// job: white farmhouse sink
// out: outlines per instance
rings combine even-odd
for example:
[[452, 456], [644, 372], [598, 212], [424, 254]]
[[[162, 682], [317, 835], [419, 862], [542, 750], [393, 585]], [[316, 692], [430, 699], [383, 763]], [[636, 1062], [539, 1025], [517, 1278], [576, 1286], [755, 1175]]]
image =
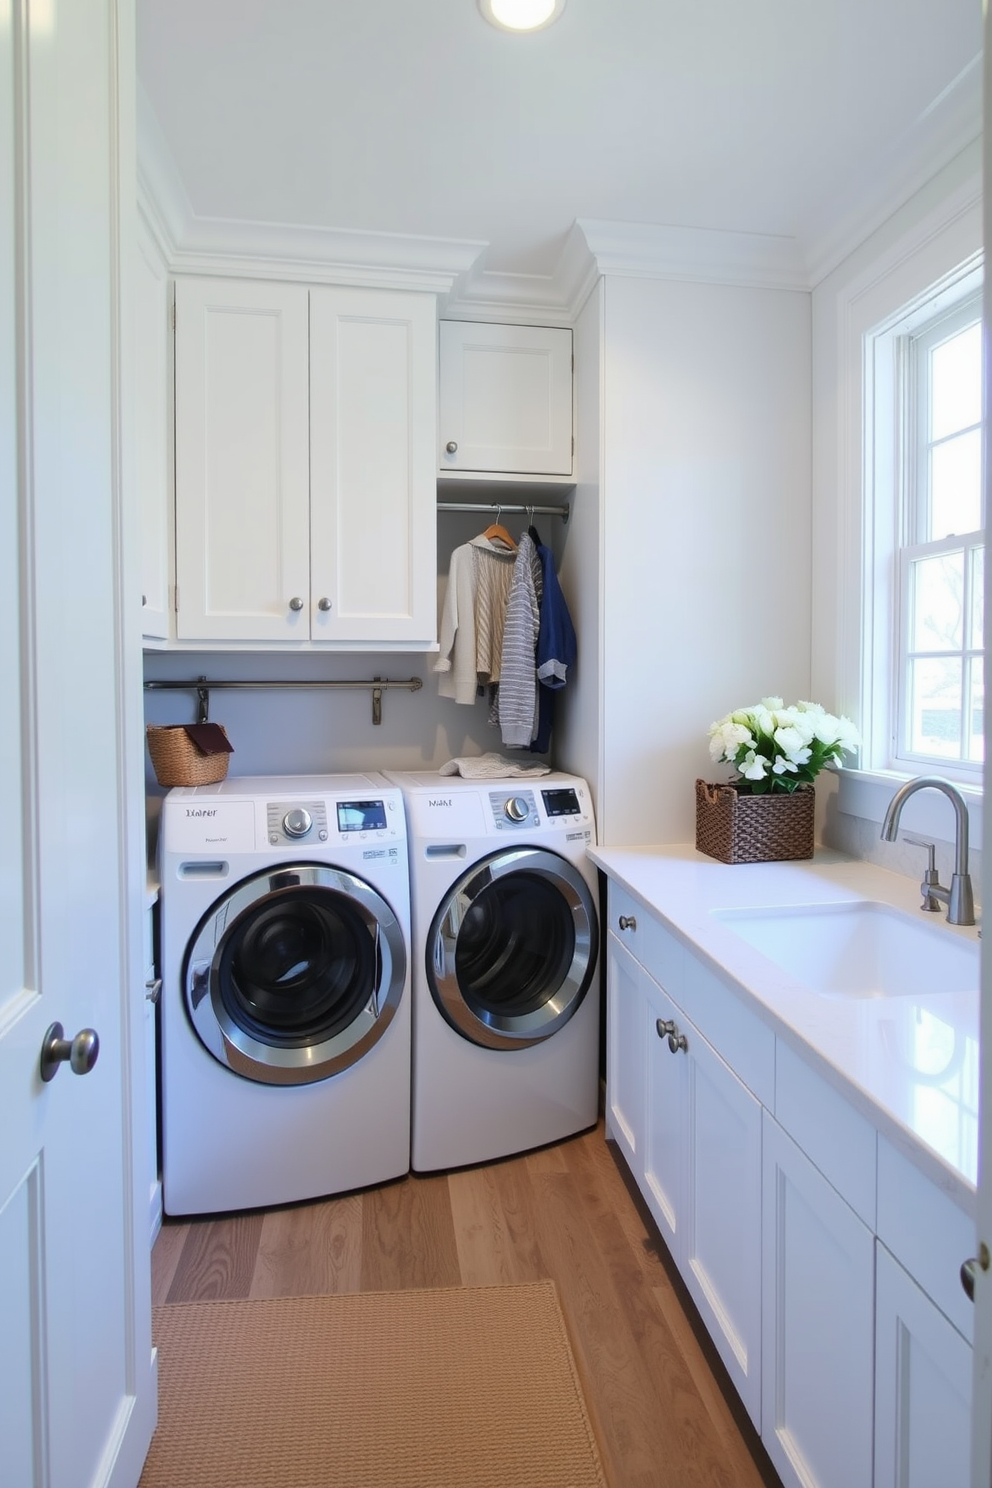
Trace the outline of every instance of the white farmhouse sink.
[[943, 992], [978, 991], [979, 957], [977, 944], [951, 933], [940, 923], [932, 925], [877, 901], [858, 901], [809, 906], [715, 910], [712, 915], [795, 980], [820, 995], [851, 998], [921, 997]]

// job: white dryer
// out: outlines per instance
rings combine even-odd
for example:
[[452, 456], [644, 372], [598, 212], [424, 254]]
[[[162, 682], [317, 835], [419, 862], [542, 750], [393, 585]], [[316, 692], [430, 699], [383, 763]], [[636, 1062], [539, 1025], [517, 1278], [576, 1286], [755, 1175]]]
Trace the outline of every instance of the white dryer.
[[230, 777], [217, 785], [172, 789], [163, 801], [160, 835], [162, 989], [161, 1002], [161, 1108], [164, 1209], [178, 1215], [229, 1211], [285, 1203], [380, 1183], [409, 1171], [411, 1038], [410, 913], [407, 843], [402, 794], [380, 775]]
[[585, 781], [565, 775], [474, 780], [431, 773], [386, 772], [405, 794], [409, 838], [413, 935], [413, 1060], [412, 1167], [419, 1171], [446, 1169], [494, 1159], [555, 1141], [596, 1124], [599, 1089], [598, 875], [585, 850], [595, 839], [594, 811]]

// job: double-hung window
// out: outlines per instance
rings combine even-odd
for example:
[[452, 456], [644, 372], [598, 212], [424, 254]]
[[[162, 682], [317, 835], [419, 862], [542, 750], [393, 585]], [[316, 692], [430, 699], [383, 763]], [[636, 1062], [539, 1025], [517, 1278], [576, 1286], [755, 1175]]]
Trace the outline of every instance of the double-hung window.
[[930, 771], [981, 784], [984, 723], [983, 593], [984, 589], [984, 481], [982, 305], [975, 271], [940, 287], [868, 339], [868, 363], [873, 399], [872, 458], [874, 514], [870, 580], [872, 619], [867, 660], [870, 767], [920, 774]]

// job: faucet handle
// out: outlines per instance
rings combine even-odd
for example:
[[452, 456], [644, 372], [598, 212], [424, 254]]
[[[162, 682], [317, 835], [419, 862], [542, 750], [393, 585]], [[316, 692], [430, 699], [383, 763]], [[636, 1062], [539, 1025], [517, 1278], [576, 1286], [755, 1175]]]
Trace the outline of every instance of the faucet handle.
[[[927, 849], [929, 855], [926, 882], [937, 882], [937, 872], [935, 864], [935, 844], [927, 840], [904, 833], [903, 840], [908, 843]], [[932, 873], [933, 879], [929, 878]]]
[[913, 836], [909, 834], [903, 834], [903, 840], [908, 843], [925, 848], [928, 852], [928, 865], [920, 885], [923, 898], [921, 909], [931, 912], [938, 912], [941, 906], [940, 900], [931, 891], [933, 886], [939, 887], [939, 876], [935, 863], [935, 844], [928, 840]]

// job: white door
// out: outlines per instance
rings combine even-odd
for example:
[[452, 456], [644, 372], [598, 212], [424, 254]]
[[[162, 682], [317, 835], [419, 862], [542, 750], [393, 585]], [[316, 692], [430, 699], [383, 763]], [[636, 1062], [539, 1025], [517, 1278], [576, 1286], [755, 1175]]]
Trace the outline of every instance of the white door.
[[[11, 1488], [134, 1488], [155, 1420], [146, 1187], [134, 1188], [132, 1137], [140, 1164], [144, 1155], [140, 933], [126, 872], [139, 836], [127, 804], [140, 766], [140, 658], [136, 647], [123, 644], [124, 622], [140, 637], [140, 590], [124, 595], [121, 580], [129, 538], [120, 507], [129, 447], [117, 400], [129, 371], [116, 271], [124, 230], [132, 252], [134, 211], [120, 185], [133, 179], [133, 16], [130, 0], [0, 0], [0, 401], [0, 679], [3, 699], [0, 760], [4, 797], [0, 858], [0, 1484]], [[99, 1056], [90, 1073], [75, 1074], [63, 1063], [50, 1084], [40, 1078], [39, 1061], [46, 1028], [57, 1020], [70, 1038], [89, 1026], [100, 1034]], [[132, 1105], [131, 1069], [137, 1052], [137, 1107]]]
[[[971, 1465], [971, 1488], [988, 1488], [992, 1480], [992, 1270], [974, 1266], [976, 1314], [974, 1336]], [[980, 1246], [992, 1251], [992, 966], [983, 942], [981, 994], [980, 1144], [976, 1257], [981, 1254]], [[992, 242], [992, 130], [987, 117], [984, 128], [984, 233], [986, 244]], [[992, 811], [983, 812], [982, 903], [992, 904]], [[992, 96], [992, 24], [987, 9], [985, 13], [984, 81], [986, 97]], [[986, 565], [985, 646], [987, 655], [992, 643], [992, 620], [989, 609], [992, 581]], [[992, 285], [985, 277], [984, 339], [988, 347], [992, 314]], [[988, 429], [992, 412], [992, 378], [985, 369], [985, 422]], [[985, 485], [987, 510], [992, 510], [992, 462], [986, 460]], [[992, 749], [992, 726], [986, 709], [986, 761]]]
[[436, 312], [433, 294], [322, 287], [310, 291], [310, 439], [311, 633], [313, 640], [431, 646], [436, 638], [437, 592], [436, 533], [436, 481], [433, 456], [436, 427]]
[[175, 293], [175, 465], [176, 623], [179, 640], [302, 641], [310, 637], [308, 393], [308, 294], [307, 287], [216, 278], [178, 278]]

